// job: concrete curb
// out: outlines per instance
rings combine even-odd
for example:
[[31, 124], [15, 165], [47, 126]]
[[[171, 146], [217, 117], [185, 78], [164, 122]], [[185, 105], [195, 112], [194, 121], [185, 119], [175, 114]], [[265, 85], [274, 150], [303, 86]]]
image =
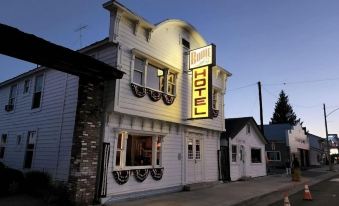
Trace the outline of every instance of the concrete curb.
[[285, 187], [266, 193], [253, 197], [238, 203], [231, 205], [234, 206], [267, 206], [276, 202], [282, 199], [283, 197], [283, 193], [287, 191], [289, 195], [292, 195], [298, 192], [303, 190], [306, 183], [308, 183], [308, 186], [311, 186], [327, 180], [330, 179], [339, 174], [339, 171], [334, 171], [336, 172], [330, 172], [326, 174], [320, 176], [314, 179], [308, 180], [304, 180], [293, 185], [289, 185]]

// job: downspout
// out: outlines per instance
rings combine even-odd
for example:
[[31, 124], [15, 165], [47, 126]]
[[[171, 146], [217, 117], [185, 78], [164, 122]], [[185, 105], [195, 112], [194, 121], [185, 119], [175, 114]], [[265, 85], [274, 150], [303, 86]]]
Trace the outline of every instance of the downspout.
[[68, 85], [68, 79], [69, 75], [68, 73], [64, 73], [66, 74], [66, 78], [65, 83], [63, 94], [63, 101], [61, 117], [61, 122], [60, 127], [58, 147], [57, 158], [56, 165], [55, 174], [54, 178], [56, 178], [58, 173], [59, 164], [61, 145], [62, 134], [63, 130], [63, 126], [64, 120], [63, 121], [64, 115], [65, 106], [66, 98], [66, 93]]

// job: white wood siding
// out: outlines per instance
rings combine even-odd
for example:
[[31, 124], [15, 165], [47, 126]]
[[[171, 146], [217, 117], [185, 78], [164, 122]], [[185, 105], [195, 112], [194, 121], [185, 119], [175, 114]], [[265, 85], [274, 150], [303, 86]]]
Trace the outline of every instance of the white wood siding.
[[[177, 22], [169, 22], [157, 27], [152, 33], [149, 41], [147, 41], [144, 28], [140, 27], [134, 35], [134, 23], [129, 19], [122, 16], [118, 24], [111, 22], [111, 27], [118, 26], [118, 35], [116, 39], [120, 46], [117, 65], [121, 66], [121, 70], [126, 73], [122, 79], [117, 81], [116, 92], [118, 94], [115, 99], [115, 106], [114, 110], [121, 113], [130, 114], [188, 125], [220, 131], [224, 131], [223, 96], [223, 92], [225, 88], [226, 75], [222, 72], [213, 72], [214, 86], [221, 89], [221, 93], [219, 99], [219, 118], [199, 120], [185, 120], [191, 117], [191, 74], [187, 72], [187, 68], [183, 69], [183, 47], [180, 42], [182, 37], [189, 41], [192, 48], [204, 46], [195, 39], [192, 33], [188, 32], [183, 25], [179, 26]], [[133, 95], [130, 85], [131, 80], [132, 60], [132, 49], [138, 49], [144, 53], [169, 65], [177, 72], [176, 91], [176, 98], [173, 104], [169, 106], [165, 105], [160, 99], [158, 102], [153, 102], [146, 96], [142, 98], [138, 98]]]
[[[188, 126], [181, 126], [177, 124], [133, 116], [123, 114], [113, 113], [109, 115], [107, 124], [106, 124], [104, 141], [110, 143], [110, 154], [109, 169], [107, 173], [107, 197], [114, 196], [121, 194], [132, 194], [138, 192], [143, 192], [147, 193], [147, 191], [185, 185], [186, 181], [184, 163], [186, 160], [185, 144], [182, 143], [186, 140], [186, 131], [203, 134], [202, 141], [204, 146], [202, 149], [203, 165], [202, 170], [203, 176], [201, 182], [213, 181], [217, 181], [218, 179], [217, 151], [219, 147], [219, 133], [209, 130], [203, 130]], [[164, 135], [162, 147], [162, 165], [164, 168], [163, 178], [159, 181], [153, 180], [150, 174], [145, 181], [141, 183], [136, 181], [133, 175], [131, 175], [127, 183], [120, 186], [115, 180], [112, 174], [114, 169], [113, 164], [115, 156], [115, 147], [116, 141], [115, 139], [118, 135], [119, 131], [132, 131], [135, 133], [151, 133]]]
[[[26, 147], [27, 133], [29, 131], [37, 130], [37, 140], [36, 140], [32, 166], [32, 170], [42, 170], [50, 173], [53, 178], [60, 180], [67, 180], [69, 171], [70, 157], [73, 134], [77, 100], [78, 82], [78, 77], [51, 69], [47, 69], [40, 72], [44, 74], [44, 78], [41, 107], [32, 111], [31, 107], [35, 81], [34, 77], [39, 73], [34, 74], [28, 77], [17, 80], [18, 88], [14, 112], [6, 112], [4, 108], [8, 101], [8, 96], [11, 84], [0, 88], [0, 134], [4, 133], [8, 133], [8, 137], [4, 159], [0, 160], [10, 167], [23, 170], [24, 159]], [[29, 94], [23, 94], [23, 88], [24, 80], [30, 78], [31, 82]], [[22, 135], [21, 145], [16, 144], [18, 134]]]
[[290, 146], [291, 153], [296, 153], [298, 152], [298, 148], [306, 150], [309, 150], [310, 147], [308, 138], [305, 132], [300, 124], [295, 125], [297, 126], [292, 126], [294, 127], [290, 130], [286, 131], [287, 132], [288, 142], [287, 140], [287, 145]]
[[[257, 177], [266, 175], [266, 165], [265, 150], [265, 146], [263, 142], [258, 135], [254, 130], [253, 126], [251, 124], [251, 130], [250, 134], [246, 134], [246, 125], [230, 142], [230, 148], [229, 146], [230, 154], [230, 171], [231, 181], [235, 181], [241, 178], [241, 171], [243, 168], [240, 167], [240, 145], [243, 145], [245, 149], [245, 177]], [[261, 163], [251, 163], [251, 148], [261, 149]], [[237, 163], [232, 162], [232, 145], [237, 145]]]

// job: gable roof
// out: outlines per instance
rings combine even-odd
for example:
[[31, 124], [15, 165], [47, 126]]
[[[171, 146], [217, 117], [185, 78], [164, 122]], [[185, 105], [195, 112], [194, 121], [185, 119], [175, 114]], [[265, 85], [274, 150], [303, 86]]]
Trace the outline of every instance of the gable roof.
[[285, 123], [286, 124], [274, 124], [264, 125], [264, 133], [267, 139], [271, 141], [273, 140], [277, 141], [281, 141], [285, 142], [286, 140], [286, 131], [292, 129], [293, 126], [289, 124]]
[[223, 138], [232, 138], [232, 139], [249, 123], [251, 123], [259, 135], [260, 138], [266, 143], [268, 142], [264, 135], [263, 136], [256, 122], [253, 117], [242, 117], [240, 118], [231, 118], [225, 119], [225, 124], [226, 132], [223, 132], [222, 135]]
[[320, 142], [325, 140], [325, 139], [316, 135], [309, 133], [307, 133], [307, 135], [309, 139], [310, 148], [319, 148], [320, 150]]
[[87, 78], [100, 80], [107, 79], [121, 79], [125, 73], [112, 66], [103, 62], [81, 53], [59, 45], [55, 44], [32, 34], [26, 33], [10, 26], [0, 23], [0, 32], [3, 36], [0, 39], [0, 53], [6, 55], [19, 59], [48, 67], [71, 74]]

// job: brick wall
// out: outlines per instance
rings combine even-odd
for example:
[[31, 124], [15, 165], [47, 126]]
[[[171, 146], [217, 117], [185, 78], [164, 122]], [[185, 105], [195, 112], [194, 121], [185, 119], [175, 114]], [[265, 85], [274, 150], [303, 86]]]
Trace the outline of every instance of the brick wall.
[[100, 144], [101, 127], [102, 109], [104, 89], [103, 82], [99, 82], [80, 78], [79, 80], [78, 99], [73, 142], [71, 156], [71, 160], [69, 180], [68, 184], [72, 200], [78, 204], [90, 204], [93, 202], [95, 195], [97, 180], [97, 172]]

